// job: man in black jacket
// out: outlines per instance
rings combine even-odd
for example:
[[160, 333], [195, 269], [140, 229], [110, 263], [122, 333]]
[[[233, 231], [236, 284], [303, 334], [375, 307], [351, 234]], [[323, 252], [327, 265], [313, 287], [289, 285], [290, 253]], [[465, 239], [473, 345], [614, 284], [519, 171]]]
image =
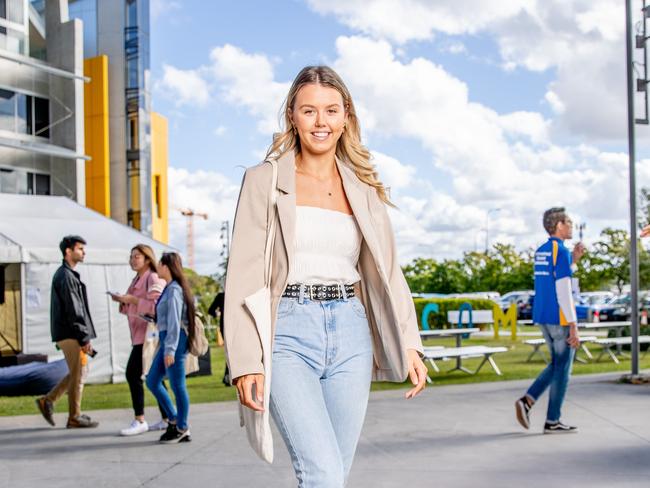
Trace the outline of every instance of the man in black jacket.
[[63, 262], [53, 277], [51, 291], [51, 331], [52, 339], [63, 352], [70, 372], [48, 394], [36, 400], [37, 406], [48, 423], [55, 425], [53, 417], [53, 405], [64, 393], [68, 393], [69, 413], [67, 428], [88, 428], [97, 427], [98, 423], [86, 415], [82, 415], [80, 410], [84, 378], [87, 373], [88, 356], [94, 356], [95, 352], [90, 342], [96, 335], [89, 309], [86, 287], [75, 270], [77, 264], [84, 261], [86, 241], [78, 236], [65, 236], [59, 245], [63, 256]]

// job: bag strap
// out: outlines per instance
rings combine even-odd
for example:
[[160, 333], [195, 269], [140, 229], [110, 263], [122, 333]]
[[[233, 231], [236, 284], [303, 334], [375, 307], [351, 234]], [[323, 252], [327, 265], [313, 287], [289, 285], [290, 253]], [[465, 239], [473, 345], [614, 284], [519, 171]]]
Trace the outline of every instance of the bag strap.
[[267, 229], [267, 235], [265, 247], [265, 272], [264, 281], [265, 287], [270, 287], [271, 276], [272, 272], [272, 259], [277, 223], [277, 197], [278, 193], [277, 188], [277, 182], [278, 174], [277, 161], [273, 159], [266, 162], [272, 165], [272, 178], [269, 196], [269, 200], [267, 220], [268, 224]]

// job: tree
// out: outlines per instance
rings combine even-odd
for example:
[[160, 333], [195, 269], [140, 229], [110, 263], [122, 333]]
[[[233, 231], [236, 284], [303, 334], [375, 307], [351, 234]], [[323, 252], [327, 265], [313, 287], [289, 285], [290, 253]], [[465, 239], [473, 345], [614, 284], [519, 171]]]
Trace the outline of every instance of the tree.
[[518, 254], [513, 245], [496, 243], [487, 254], [480, 252], [469, 252], [464, 254], [463, 263], [467, 278], [467, 291], [496, 291], [503, 293], [519, 289], [529, 289], [533, 287], [533, 254], [531, 249]]
[[216, 294], [221, 290], [221, 284], [211, 276], [203, 276], [190, 269], [184, 269], [184, 272], [197, 302], [197, 311], [201, 312], [204, 319], [209, 322], [209, 317], [207, 312]]
[[630, 268], [629, 263], [629, 236], [627, 231], [607, 228], [601, 232], [600, 238], [585, 255], [579, 264], [579, 271], [577, 275], [580, 280], [582, 290], [596, 290], [615, 285], [621, 294], [624, 284], [629, 283]]
[[497, 244], [488, 254], [481, 252], [466, 252], [461, 260], [446, 260], [441, 262], [428, 258], [417, 258], [410, 264], [404, 267], [405, 276], [410, 287], [413, 292], [457, 293], [481, 291], [496, 291], [503, 293], [517, 289], [530, 289], [533, 285], [533, 258], [531, 249], [522, 253], [517, 253], [513, 245]]
[[439, 263], [433, 259], [425, 258], [416, 258], [413, 262], [403, 268], [404, 274], [408, 284], [412, 292], [455, 293], [463, 291], [465, 283], [462, 267], [457, 261], [447, 260]]

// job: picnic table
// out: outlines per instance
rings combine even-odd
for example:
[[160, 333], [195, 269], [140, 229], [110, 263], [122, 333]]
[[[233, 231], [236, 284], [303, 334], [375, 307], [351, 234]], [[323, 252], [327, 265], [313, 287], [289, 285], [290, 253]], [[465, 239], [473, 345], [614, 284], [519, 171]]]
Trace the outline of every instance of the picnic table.
[[[631, 321], [614, 321], [610, 322], [579, 322], [577, 325], [579, 330], [587, 332], [602, 329], [611, 329], [615, 330], [616, 338], [601, 338], [589, 335], [581, 337], [581, 348], [589, 360], [594, 358], [585, 344], [592, 343], [603, 346], [603, 350], [597, 360], [598, 362], [604, 354], [608, 354], [617, 364], [618, 362], [617, 355], [624, 356], [622, 350], [622, 346], [631, 342], [631, 338], [622, 337], [623, 329], [631, 325]], [[549, 362], [542, 353], [540, 349], [545, 343], [544, 339], [531, 339], [523, 342], [534, 348], [527, 360], [528, 363], [534, 355], [538, 354], [543, 357], [546, 362]], [[576, 354], [576, 360], [582, 362], [587, 362], [580, 358]], [[616, 354], [611, 349], [612, 347], [616, 347]], [[642, 343], [648, 339], [641, 335], [643, 339]]]
[[[577, 324], [578, 328], [589, 331], [589, 330], [606, 329], [613, 329], [615, 332], [617, 338], [622, 338], [623, 328], [631, 326], [631, 321], [613, 321], [609, 322], [581, 322]], [[616, 344], [616, 355], [622, 355], [622, 344]]]
[[[420, 331], [421, 339], [441, 337], [456, 337], [456, 348], [461, 348], [463, 335], [470, 335], [481, 330], [478, 328], [452, 328], [448, 329], [433, 329]], [[472, 373], [462, 366], [462, 357], [458, 356], [456, 359], [456, 366], [451, 371], [460, 370], [468, 373]], [[437, 370], [437, 366], [433, 368]]]
[[[526, 362], [530, 362], [535, 355], [539, 355], [547, 365], [550, 361], [540, 349], [546, 344], [546, 340], [543, 338], [524, 340], [524, 344], [534, 347], [532, 351], [526, 360]], [[593, 357], [585, 343], [597, 341], [598, 337], [594, 336], [585, 336], [580, 338], [580, 347], [588, 359], [593, 359]], [[583, 363], [588, 362], [584, 359], [579, 357], [576, 351], [576, 353], [573, 360]]]
[[[447, 348], [440, 346], [434, 346], [424, 347], [424, 358], [432, 367], [437, 372], [441, 372], [434, 360], [439, 360], [456, 359], [456, 366], [449, 372], [458, 370], [470, 374], [474, 374], [478, 373], [485, 363], [489, 363], [497, 374], [501, 376], [501, 372], [492, 357], [493, 354], [507, 351], [506, 347], [472, 346], [462, 346], [462, 339], [465, 334], [472, 334], [481, 330], [477, 328], [454, 328], [450, 329], [444, 329], [424, 330], [420, 332], [422, 338], [447, 337], [456, 337], [456, 347], [452, 348]], [[462, 366], [462, 359], [469, 357], [481, 357], [482, 356], [483, 360], [476, 370], [472, 371]], [[432, 383], [431, 378], [427, 374], [427, 382]]]

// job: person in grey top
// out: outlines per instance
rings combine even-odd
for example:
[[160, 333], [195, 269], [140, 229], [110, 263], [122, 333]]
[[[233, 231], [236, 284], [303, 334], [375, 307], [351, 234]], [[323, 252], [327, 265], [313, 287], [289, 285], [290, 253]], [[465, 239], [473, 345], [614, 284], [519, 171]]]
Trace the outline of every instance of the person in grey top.
[[[177, 253], [163, 253], [158, 266], [158, 276], [168, 283], [156, 304], [156, 319], [159, 330], [159, 346], [146, 379], [147, 386], [157, 399], [169, 422], [167, 430], [159, 439], [164, 443], [172, 443], [187, 442], [191, 440], [188, 422], [189, 400], [185, 379], [185, 364], [189, 343], [192, 339], [195, 331], [195, 314], [194, 299], [187, 280], [183, 273], [181, 258]], [[168, 376], [176, 401], [175, 409], [167, 391], [163, 385], [164, 376]]]

